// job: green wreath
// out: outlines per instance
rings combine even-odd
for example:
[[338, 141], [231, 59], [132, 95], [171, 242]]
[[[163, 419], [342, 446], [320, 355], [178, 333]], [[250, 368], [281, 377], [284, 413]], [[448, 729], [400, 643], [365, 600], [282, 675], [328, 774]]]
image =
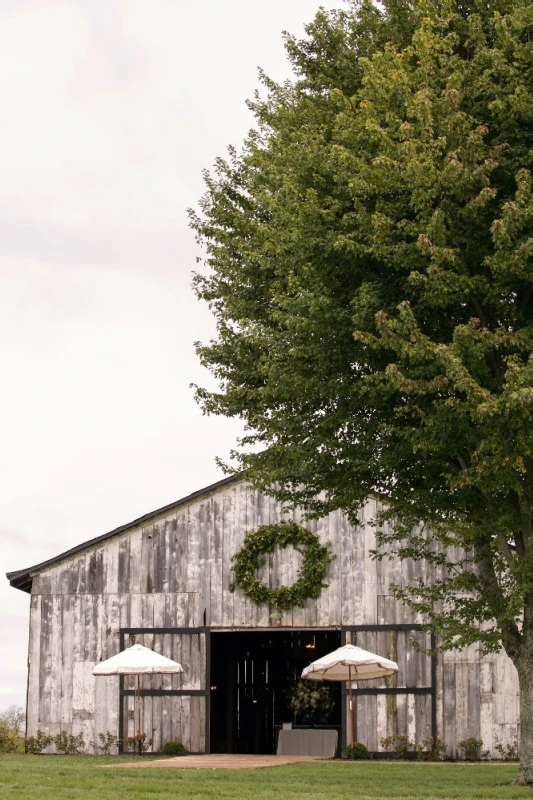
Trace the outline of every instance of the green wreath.
[[[295, 606], [304, 606], [306, 599], [316, 599], [327, 585], [323, 582], [330, 563], [334, 557], [331, 551], [331, 544], [322, 545], [316, 534], [293, 522], [281, 522], [276, 524], [263, 526], [256, 531], [247, 533], [242, 548], [232, 557], [234, 578], [230, 588], [231, 593], [239, 588], [252, 600], [257, 604], [267, 604], [281, 610], [287, 610]], [[304, 555], [303, 564], [297, 579], [292, 585], [272, 589], [256, 578], [256, 571], [266, 562], [266, 555], [272, 553], [276, 545], [282, 548], [292, 546]]]

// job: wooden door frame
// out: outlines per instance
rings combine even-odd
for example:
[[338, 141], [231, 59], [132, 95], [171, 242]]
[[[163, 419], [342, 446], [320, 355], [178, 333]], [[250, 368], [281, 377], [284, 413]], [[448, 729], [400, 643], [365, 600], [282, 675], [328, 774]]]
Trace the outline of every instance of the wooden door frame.
[[[141, 696], [205, 696], [205, 753], [210, 753], [210, 715], [211, 695], [210, 684], [211, 662], [211, 633], [234, 632], [251, 632], [266, 633], [271, 631], [341, 632], [341, 645], [346, 643], [346, 633], [394, 631], [398, 632], [419, 631], [428, 633], [427, 627], [420, 624], [370, 624], [368, 625], [351, 625], [327, 627], [285, 628], [211, 628], [206, 626], [194, 627], [156, 627], [150, 628], [138, 627], [119, 628], [120, 652], [126, 647], [126, 637], [130, 636], [150, 634], [203, 634], [205, 638], [205, 689], [168, 690], [164, 689], [141, 689]], [[431, 677], [430, 686], [419, 687], [383, 688], [358, 688], [354, 693], [356, 698], [363, 695], [392, 695], [425, 694], [431, 696], [431, 727], [433, 739], [437, 737], [437, 674], [436, 637], [434, 632], [429, 630], [431, 655]], [[135, 695], [133, 690], [124, 689], [124, 676], [120, 676], [119, 699], [119, 739], [123, 739], [124, 725], [124, 697]], [[347, 693], [346, 684], [342, 683], [341, 706], [341, 752], [344, 752], [347, 740], [346, 714], [347, 710]], [[355, 709], [355, 726], [357, 726], [357, 703]], [[119, 748], [120, 753], [124, 752], [122, 743]]]
[[[304, 627], [300, 626], [283, 626], [259, 626], [255, 627], [239, 626], [212, 626], [209, 628], [205, 627], [206, 635], [206, 652], [209, 658], [206, 682], [206, 686], [210, 687], [211, 634], [240, 633], [257, 633], [261, 634], [284, 633], [297, 633], [301, 632], [310, 633], [337, 633], [340, 637], [340, 643], [343, 644], [344, 630], [340, 625], [324, 626], [325, 625]], [[210, 714], [211, 694], [209, 690], [206, 702], [206, 712], [207, 716], [206, 725], [206, 731], [209, 735], [209, 740], [206, 736], [206, 753], [210, 752]], [[344, 720], [345, 711], [344, 706], [345, 699], [343, 690], [341, 693], [341, 727], [343, 732], [345, 727]]]
[[[126, 636], [134, 640], [137, 635], [164, 634], [178, 635], [182, 634], [186, 635], [201, 634], [205, 635], [205, 689], [185, 689], [181, 690], [161, 689], [140, 689], [141, 697], [146, 696], [201, 696], [206, 698], [205, 721], [205, 752], [208, 753], [210, 749], [210, 689], [211, 649], [210, 630], [206, 627], [158, 627], [148, 628], [138, 627], [119, 628], [120, 652], [126, 648]], [[121, 675], [119, 681], [119, 714], [118, 737], [120, 741], [119, 748], [119, 754], [125, 753], [122, 742], [124, 736], [124, 697], [135, 695], [135, 690], [125, 689], [124, 682], [125, 676]]]

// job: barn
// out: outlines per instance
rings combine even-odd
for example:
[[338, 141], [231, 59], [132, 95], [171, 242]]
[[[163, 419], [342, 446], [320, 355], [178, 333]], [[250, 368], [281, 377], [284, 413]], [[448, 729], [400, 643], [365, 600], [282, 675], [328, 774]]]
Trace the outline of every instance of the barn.
[[[380, 752], [382, 738], [404, 732], [415, 742], [438, 735], [446, 742], [449, 756], [459, 756], [458, 743], [467, 736], [481, 737], [484, 749], [496, 755], [496, 745], [511, 743], [518, 738], [518, 683], [513, 665], [504, 653], [482, 656], [476, 647], [434, 655], [427, 652], [435, 642], [417, 617], [391, 595], [390, 585], [410, 582], [416, 577], [432, 581], [431, 567], [407, 562], [371, 559], [370, 552], [375, 545], [371, 521], [376, 512], [376, 499], [369, 499], [360, 514], [359, 524], [354, 528], [340, 511], [319, 520], [304, 521], [302, 512], [284, 512], [278, 502], [248, 485], [242, 475], [225, 479], [37, 565], [7, 574], [12, 586], [31, 594], [27, 720], [27, 733], [83, 732], [87, 744], [108, 730], [122, 738], [134, 733], [134, 689], [130, 678], [94, 678], [92, 668], [139, 638], [141, 643], [183, 664], [185, 674], [144, 677], [140, 683], [145, 728], [157, 753], [167, 741], [179, 739], [190, 752], [275, 753], [277, 731], [291, 718], [287, 697], [303, 666], [348, 641], [397, 661], [398, 676], [357, 685], [355, 708], [356, 738], [374, 752]], [[288, 518], [301, 523], [333, 549], [326, 582], [318, 598], [284, 611], [252, 602], [240, 589], [230, 592], [232, 559], [241, 547], [246, 533]], [[302, 554], [290, 548], [274, 550], [257, 576], [271, 587], [293, 584], [301, 565]], [[334, 688], [335, 705], [324, 727], [337, 728], [341, 744], [346, 742], [348, 714], [345, 685]]]

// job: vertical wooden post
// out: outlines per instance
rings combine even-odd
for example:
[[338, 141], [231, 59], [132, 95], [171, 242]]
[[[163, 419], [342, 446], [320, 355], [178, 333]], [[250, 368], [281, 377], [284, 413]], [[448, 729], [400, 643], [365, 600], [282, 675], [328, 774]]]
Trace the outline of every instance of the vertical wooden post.
[[143, 754], [142, 753], [142, 742], [141, 719], [141, 708], [140, 685], [140, 676], [138, 673], [136, 677], [137, 681], [137, 723], [138, 721], [137, 731], [139, 755]]
[[210, 743], [211, 739], [210, 728], [211, 702], [211, 633], [206, 629], [204, 634], [205, 638], [205, 688], [207, 692], [205, 699], [205, 738], [204, 751], [206, 754], [210, 753]]
[[354, 740], [354, 724], [353, 709], [352, 688], [351, 669], [351, 665], [349, 665], [349, 716], [350, 724], [349, 728], [350, 732], [350, 740], [349, 744], [353, 746]]
[[437, 667], [436, 644], [436, 635], [433, 630], [431, 633], [430, 647], [432, 652], [431, 659], [431, 715], [432, 719], [431, 724], [432, 736], [435, 743], [438, 733], [437, 706]]
[[[118, 750], [119, 754], [123, 754], [124, 750], [124, 707], [125, 697], [124, 693], [125, 685], [124, 675], [119, 675], [119, 724], [118, 735], [119, 739]], [[124, 648], [124, 634], [121, 629], [119, 634], [120, 648], [121, 652]]]

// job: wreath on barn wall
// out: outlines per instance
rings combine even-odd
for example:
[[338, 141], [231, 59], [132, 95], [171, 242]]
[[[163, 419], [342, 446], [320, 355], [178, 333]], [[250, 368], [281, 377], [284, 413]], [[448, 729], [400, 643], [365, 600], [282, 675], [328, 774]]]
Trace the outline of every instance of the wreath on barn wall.
[[[331, 553], [331, 543], [322, 545], [316, 534], [293, 522], [282, 522], [275, 524], [263, 526], [256, 531], [246, 533], [242, 548], [232, 557], [234, 578], [230, 588], [231, 593], [240, 588], [255, 604], [266, 604], [281, 610], [287, 610], [295, 606], [304, 606], [306, 599], [317, 599], [322, 591], [327, 585], [323, 582], [329, 565], [335, 556]], [[303, 563], [297, 579], [292, 585], [270, 588], [256, 577], [257, 570], [264, 565], [267, 555], [272, 553], [276, 545], [284, 549], [291, 545], [303, 555]]]

